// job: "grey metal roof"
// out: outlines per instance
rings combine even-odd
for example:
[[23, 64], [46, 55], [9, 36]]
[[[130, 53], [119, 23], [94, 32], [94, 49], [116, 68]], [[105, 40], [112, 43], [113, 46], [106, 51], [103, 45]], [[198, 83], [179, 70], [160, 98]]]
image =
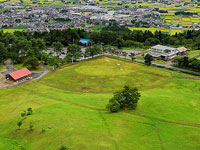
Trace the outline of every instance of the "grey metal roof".
[[176, 50], [176, 48], [169, 47], [161, 45], [158, 45], [151, 47], [155, 49], [166, 50], [166, 49], [169, 50]]
[[150, 53], [152, 52], [148, 53], [154, 57], [160, 57], [162, 55], [157, 53]]
[[7, 71], [1, 73], [5, 75], [15, 71], [17, 70], [13, 68]]

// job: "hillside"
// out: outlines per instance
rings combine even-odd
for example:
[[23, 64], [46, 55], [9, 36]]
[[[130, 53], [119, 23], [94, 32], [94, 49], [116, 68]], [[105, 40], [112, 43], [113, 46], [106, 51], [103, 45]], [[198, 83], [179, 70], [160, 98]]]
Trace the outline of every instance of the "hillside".
[[[200, 145], [199, 141], [200, 135], [200, 96], [199, 91], [200, 80], [192, 80], [188, 74], [186, 80], [186, 75], [152, 67], [148, 67], [143, 65], [107, 57], [101, 57], [86, 61], [83, 61], [71, 66], [66, 67], [50, 73], [41, 79], [28, 84], [8, 89], [0, 89], [0, 149], [31, 150], [57, 150], [61, 145], [65, 145], [71, 149], [76, 150], [98, 150], [102, 149], [109, 150], [180, 150], [196, 150], [200, 149]], [[137, 87], [142, 95], [136, 110], [125, 111], [117, 113], [109, 113], [105, 108], [108, 101], [112, 96], [114, 92], [121, 89], [125, 85], [129, 85], [133, 87]], [[33, 109], [33, 114], [25, 118], [19, 131], [16, 123], [22, 119], [20, 113], [30, 107]], [[29, 130], [30, 121], [34, 125], [33, 130]]]

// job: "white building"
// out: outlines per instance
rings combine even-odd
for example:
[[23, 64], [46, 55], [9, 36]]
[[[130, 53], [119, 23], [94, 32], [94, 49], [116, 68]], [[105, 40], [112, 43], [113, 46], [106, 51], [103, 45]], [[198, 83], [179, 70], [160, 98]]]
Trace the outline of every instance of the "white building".
[[177, 48], [175, 48], [159, 45], [158, 45], [151, 47], [149, 50], [149, 54], [156, 58], [160, 57], [166, 59], [171, 59], [177, 56], [178, 52]]

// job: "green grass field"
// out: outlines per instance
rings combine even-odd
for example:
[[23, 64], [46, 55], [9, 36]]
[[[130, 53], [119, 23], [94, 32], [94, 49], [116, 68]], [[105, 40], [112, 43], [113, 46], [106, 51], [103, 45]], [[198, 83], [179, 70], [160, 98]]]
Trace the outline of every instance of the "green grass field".
[[157, 63], [164, 64], [164, 62], [160, 60], [156, 60], [153, 62]]
[[[200, 80], [178, 79], [172, 78], [170, 71], [147, 66], [107, 57], [101, 57], [90, 60], [81, 62], [76, 64], [50, 73], [41, 79], [24, 85], [13, 88], [0, 90], [0, 149], [31, 150], [58, 150], [61, 145], [65, 145], [71, 149], [76, 150], [174, 150], [200, 150], [200, 145], [199, 141], [200, 135], [200, 96], [199, 91]], [[124, 111], [112, 114], [106, 111], [105, 107], [114, 92], [121, 89], [125, 85], [129, 85], [138, 88], [142, 96], [136, 110]], [[17, 130], [17, 123], [21, 118], [20, 113], [29, 107], [33, 107], [33, 114], [26, 117], [20, 130]], [[29, 125], [31, 121], [34, 125], [33, 131], [29, 131]], [[176, 76], [182, 76], [178, 73], [175, 73]], [[43, 128], [46, 132], [41, 132]], [[50, 130], [48, 126], [52, 127]]]
[[198, 51], [194, 53], [188, 55], [189, 58], [198, 58], [200, 56], [200, 52]]

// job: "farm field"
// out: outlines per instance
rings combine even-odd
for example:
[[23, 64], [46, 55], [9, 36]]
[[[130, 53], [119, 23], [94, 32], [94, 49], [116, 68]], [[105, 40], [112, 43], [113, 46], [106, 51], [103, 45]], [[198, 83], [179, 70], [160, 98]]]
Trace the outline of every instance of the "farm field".
[[29, 28], [29, 26], [15, 26], [8, 28], [4, 28], [0, 29], [1, 30], [5, 33], [7, 32], [8, 33], [14, 33], [16, 31], [20, 31], [20, 32], [24, 31], [24, 30]]
[[14, 33], [16, 31], [20, 31], [21, 32], [25, 29], [3, 29], [3, 32], [6, 33], [6, 32], [9, 33]]
[[133, 27], [129, 27], [128, 26], [129, 30], [133, 31], [136, 30], [140, 30], [144, 32], [147, 31], [151, 31], [153, 33], [157, 31], [159, 29], [155, 28], [151, 27], [152, 28], [143, 28]]
[[[13, 88], [7, 89], [0, 89], [0, 149], [33, 150], [57, 150], [61, 145], [65, 145], [71, 149], [76, 150], [98, 150], [102, 149], [109, 150], [134, 150], [152, 150], [192, 150], [198, 150], [200, 146], [199, 140], [200, 136], [200, 107], [199, 80], [185, 79], [179, 79], [175, 77], [182, 77], [182, 74], [152, 67], [148, 67], [140, 64], [128, 62], [108, 57], [100, 57], [87, 61], [83, 61], [71, 66], [66, 67], [50, 73], [44, 77], [31, 83]], [[106, 111], [105, 107], [114, 92], [121, 89], [125, 85], [129, 85], [138, 88], [142, 96], [136, 110], [124, 111], [112, 114]], [[24, 119], [21, 129], [17, 130], [17, 123], [21, 118], [20, 113], [30, 107], [33, 107], [33, 114]], [[31, 122], [34, 124], [33, 131], [29, 130], [29, 126]], [[186, 75], [189, 78], [193, 76]]]

